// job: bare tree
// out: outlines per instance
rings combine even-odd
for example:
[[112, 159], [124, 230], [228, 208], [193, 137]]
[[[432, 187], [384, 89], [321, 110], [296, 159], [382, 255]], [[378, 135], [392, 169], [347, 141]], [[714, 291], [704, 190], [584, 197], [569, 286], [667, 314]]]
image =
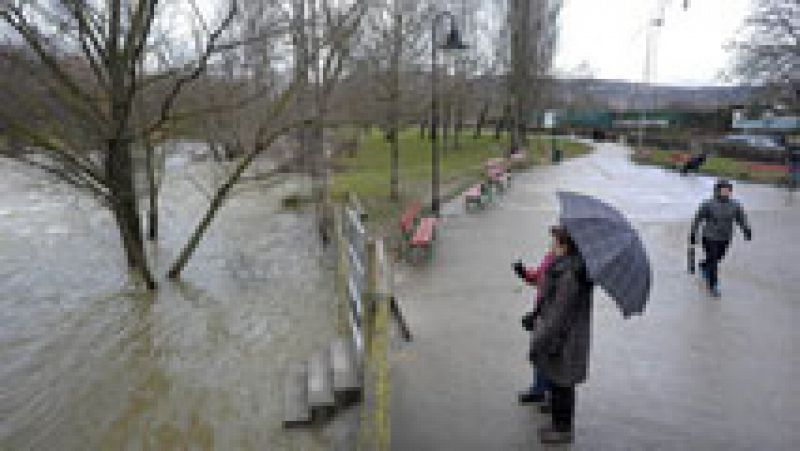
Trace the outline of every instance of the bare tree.
[[[217, 213], [232, 193], [232, 189], [241, 179], [244, 172], [258, 156], [268, 149], [276, 140], [290, 131], [322, 119], [323, 115], [313, 109], [292, 107], [299, 105], [295, 100], [300, 90], [308, 86], [308, 70], [294, 70], [290, 81], [273, 87], [267, 105], [260, 105], [256, 123], [249, 141], [250, 145], [243, 155], [239, 157], [221, 185], [217, 187], [209, 202], [209, 206], [168, 271], [168, 277], [177, 278], [185, 267]], [[366, 7], [366, 0], [357, 0], [348, 5], [335, 8], [323, 1], [320, 17], [325, 21], [321, 27], [319, 45], [308, 58], [301, 59], [319, 71], [318, 84], [322, 98], [330, 97], [341, 75], [346, 61], [349, 57], [354, 34], [359, 29]], [[286, 31], [288, 37], [297, 32], [290, 26]], [[297, 17], [293, 14], [287, 17], [297, 26]], [[278, 164], [273, 172], [278, 173], [284, 165]], [[325, 126], [321, 123], [317, 126]]]
[[[45, 103], [47, 114], [42, 124], [85, 122], [80, 129], [86, 133], [80, 141], [65, 138], [75, 133], [65, 128], [42, 133], [40, 129], [32, 129], [22, 117], [3, 112], [8, 126], [22, 141], [41, 151], [37, 165], [71, 183], [91, 191], [112, 213], [119, 229], [129, 267], [143, 278], [148, 287], [155, 288], [155, 281], [150, 271], [143, 245], [143, 237], [134, 180], [133, 144], [171, 122], [174, 105], [184, 87], [203, 72], [210, 58], [223, 49], [225, 33], [238, 11], [236, 1], [231, 1], [227, 12], [207, 38], [205, 48], [200, 57], [168, 73], [170, 77], [156, 77], [152, 80], [143, 80], [141, 64], [153, 36], [154, 25], [162, 10], [159, 0], [90, 2], [86, 0], [18, 1], [4, 0], [0, 5], [0, 17], [12, 31], [7, 36], [8, 41], [23, 44], [27, 52], [12, 54], [13, 62], [43, 83], [39, 100]], [[153, 120], [137, 124], [134, 113], [138, 96], [159, 86], [158, 80], [174, 79]], [[2, 94], [5, 100], [14, 97], [14, 86], [4, 86]], [[24, 161], [32, 161], [29, 152], [15, 152], [13, 156]]]
[[800, 4], [795, 0], [756, 0], [751, 15], [747, 18], [741, 31], [743, 37], [733, 43], [732, 47], [735, 52], [735, 61], [731, 71], [734, 78], [762, 88], [761, 95], [775, 105], [783, 107], [797, 114], [800, 113]]
[[416, 85], [421, 75], [417, 70], [421, 67], [427, 46], [429, 22], [431, 17], [431, 5], [426, 2], [415, 2], [411, 0], [382, 0], [370, 2], [363, 26], [359, 33], [359, 44], [353, 49], [355, 66], [351, 75], [351, 86], [357, 87], [359, 93], [351, 91], [347, 93], [347, 102], [354, 102], [361, 118], [380, 123], [390, 144], [390, 159], [391, 173], [389, 189], [391, 200], [397, 200], [399, 195], [399, 135], [403, 122], [420, 114], [419, 99], [414, 97], [420, 87]]
[[[292, 65], [275, 65], [272, 59], [283, 55], [292, 34], [292, 0], [220, 0], [213, 4], [190, 1], [180, 3], [151, 0], [50, 0], [30, 1], [0, 0], [0, 18], [8, 27], [1, 30], [6, 44], [0, 61], [9, 71], [0, 78], [0, 124], [8, 138], [0, 151], [4, 155], [34, 165], [83, 190], [91, 192], [115, 217], [130, 269], [142, 277], [150, 289], [156, 286], [144, 249], [142, 225], [134, 182], [137, 164], [136, 149], [144, 149], [150, 196], [150, 236], [156, 236], [159, 156], [154, 153], [155, 145], [187, 130], [197, 130], [199, 124], [218, 123], [217, 138], [226, 145], [225, 160], [234, 159], [219, 185], [214, 187], [207, 210], [167, 274], [177, 278], [215, 216], [254, 159], [285, 133], [315, 118], [320, 124], [322, 115], [291, 107], [302, 85], [298, 76], [287, 75]], [[332, 7], [321, 1], [315, 53], [301, 63], [318, 69], [322, 97], [329, 96], [349, 54], [353, 34], [358, 27], [366, 1], [355, 0]], [[172, 32], [171, 21], [178, 6], [193, 13], [194, 45]]]
[[557, 33], [557, 18], [560, 12], [562, 2], [558, 0], [509, 0], [508, 15], [510, 46], [510, 65], [508, 77], [509, 98], [511, 103], [511, 130], [512, 148], [518, 148], [526, 139], [527, 124], [530, 116], [536, 106], [540, 105], [547, 85], [545, 81], [551, 67]]

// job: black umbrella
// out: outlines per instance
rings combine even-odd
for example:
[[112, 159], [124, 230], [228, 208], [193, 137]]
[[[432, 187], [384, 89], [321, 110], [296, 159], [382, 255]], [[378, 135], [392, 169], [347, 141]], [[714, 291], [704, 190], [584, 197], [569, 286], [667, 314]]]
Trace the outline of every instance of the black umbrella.
[[590, 196], [568, 192], [557, 192], [561, 207], [561, 224], [565, 227], [577, 246], [586, 263], [589, 274], [593, 281], [604, 288], [617, 303], [625, 318], [643, 312], [650, 292], [652, 274], [648, 256], [639, 235], [630, 223], [619, 211], [600, 200]]

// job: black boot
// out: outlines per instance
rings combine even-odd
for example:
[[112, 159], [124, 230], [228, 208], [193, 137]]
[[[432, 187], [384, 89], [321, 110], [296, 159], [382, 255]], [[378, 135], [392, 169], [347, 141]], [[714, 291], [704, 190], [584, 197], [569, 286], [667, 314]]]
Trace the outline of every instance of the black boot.
[[521, 404], [540, 403], [544, 401], [545, 397], [543, 393], [534, 393], [529, 390], [528, 391], [518, 392], [518, 402]]
[[550, 426], [539, 428], [539, 434], [540, 442], [544, 444], [569, 444], [573, 442], [574, 438], [572, 430], [559, 430]]

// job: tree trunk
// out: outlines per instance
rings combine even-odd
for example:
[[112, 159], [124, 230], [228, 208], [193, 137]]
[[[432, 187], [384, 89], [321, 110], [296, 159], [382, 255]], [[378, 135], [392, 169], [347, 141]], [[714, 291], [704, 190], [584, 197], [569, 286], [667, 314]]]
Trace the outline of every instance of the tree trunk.
[[[271, 135], [262, 143], [257, 145], [251, 152], [245, 155], [225, 182], [216, 193], [212, 199], [208, 209], [177, 258], [169, 270], [167, 276], [172, 279], [176, 279], [185, 267], [194, 252], [199, 244], [204, 234], [229, 195], [231, 190], [238, 182], [244, 172], [258, 155], [264, 150], [270, 147], [274, 141], [286, 131], [286, 128], [273, 131]], [[272, 172], [278, 172], [278, 168]]]
[[395, 1], [395, 8], [394, 39], [394, 45], [392, 55], [392, 88], [391, 119], [391, 162], [390, 199], [396, 202], [399, 198], [399, 123], [400, 79], [400, 59], [402, 51], [402, 14], [400, 14], [399, 2]]
[[126, 80], [130, 63], [135, 66], [135, 62], [126, 60], [127, 56], [119, 48], [120, 41], [116, 38], [120, 35], [122, 10], [120, 0], [113, 0], [108, 3], [109, 23], [109, 43], [107, 60], [110, 84], [109, 106], [111, 114], [112, 136], [107, 142], [107, 151], [105, 165], [107, 181], [111, 199], [111, 207], [120, 232], [129, 268], [143, 278], [148, 289], [155, 290], [156, 284], [149, 268], [145, 251], [135, 188], [134, 172], [132, 156], [132, 147], [129, 130], [129, 115], [133, 98], [129, 93], [131, 85], [135, 83], [135, 76]]
[[463, 125], [460, 111], [457, 115], [455, 122], [454, 137], [454, 150], [460, 150], [460, 135], [462, 131]]
[[458, 103], [454, 109], [453, 120], [453, 149], [457, 151], [461, 149], [460, 135], [462, 131], [463, 107], [463, 92], [457, 101]]
[[153, 241], [157, 240], [158, 236], [158, 184], [156, 180], [156, 170], [154, 160], [154, 148], [148, 139], [145, 140], [146, 152], [146, 160], [148, 184], [148, 194], [149, 198], [148, 213], [148, 232], [147, 236], [148, 240]]
[[148, 289], [156, 289], [156, 283], [150, 271], [146, 256], [135, 190], [130, 142], [121, 140], [110, 140], [108, 144], [108, 151], [106, 163], [107, 176], [112, 197], [112, 211], [119, 228], [127, 261], [129, 268], [142, 277]]
[[399, 131], [397, 122], [395, 122], [391, 135], [391, 176], [390, 199], [396, 202], [399, 198]]
[[444, 109], [443, 119], [440, 119], [442, 125], [440, 127], [442, 139], [442, 150], [445, 155], [448, 151], [448, 134], [450, 126], [449, 121], [449, 112], [450, 110], [449, 103], [444, 105], [443, 111]]
[[480, 111], [476, 126], [475, 134], [474, 136], [476, 139], [481, 137], [482, 133], [482, 129], [486, 121], [488, 110], [488, 104], [485, 103]]

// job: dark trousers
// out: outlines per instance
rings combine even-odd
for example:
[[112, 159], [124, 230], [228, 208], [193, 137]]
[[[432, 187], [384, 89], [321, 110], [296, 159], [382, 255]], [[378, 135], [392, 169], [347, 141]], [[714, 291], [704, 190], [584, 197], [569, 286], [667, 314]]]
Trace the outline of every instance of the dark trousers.
[[562, 387], [554, 384], [551, 387], [552, 404], [551, 415], [553, 428], [558, 431], [565, 432], [572, 431], [575, 405], [575, 386]]
[[534, 373], [533, 384], [530, 389], [530, 393], [535, 394], [544, 394], [551, 391], [552, 384], [547, 377], [538, 367], [534, 367]]
[[708, 240], [703, 238], [702, 242], [705, 255], [705, 259], [699, 263], [700, 266], [707, 276], [710, 287], [717, 288], [718, 284], [718, 267], [720, 262], [724, 257], [729, 245], [729, 241], [722, 241]]

